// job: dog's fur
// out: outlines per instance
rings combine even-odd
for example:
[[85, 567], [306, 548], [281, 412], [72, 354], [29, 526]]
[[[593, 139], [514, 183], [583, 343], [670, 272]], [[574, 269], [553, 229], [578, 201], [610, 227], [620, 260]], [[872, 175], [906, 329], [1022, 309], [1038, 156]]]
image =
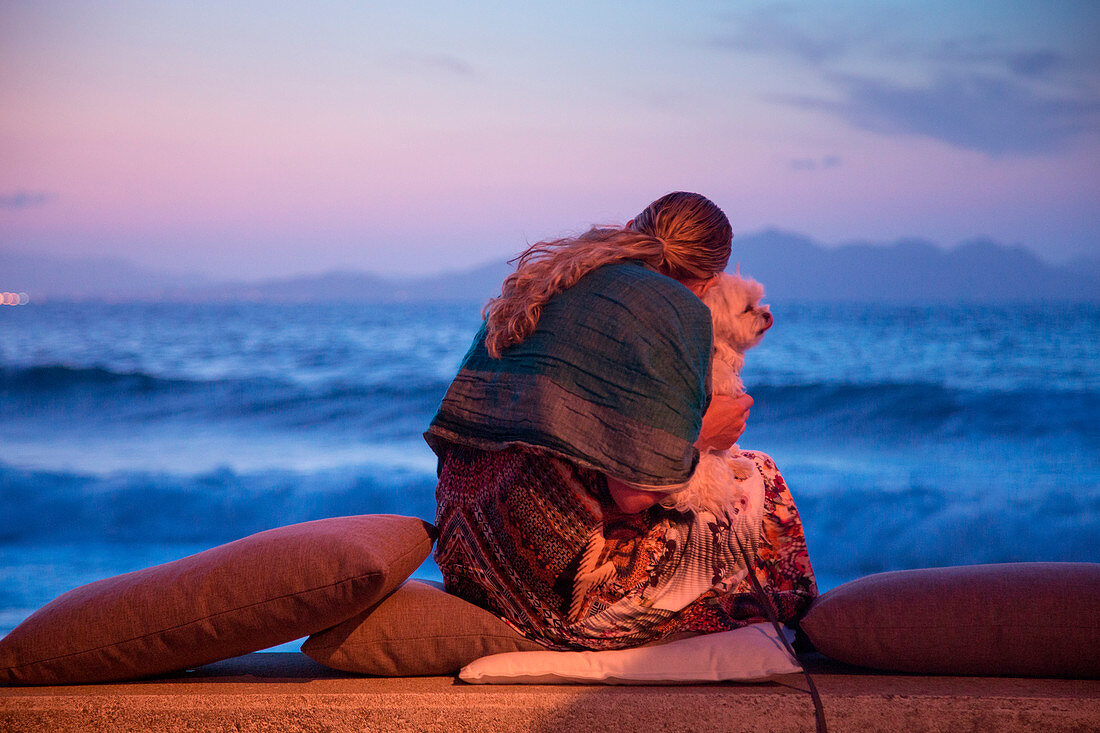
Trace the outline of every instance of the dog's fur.
[[[721, 273], [708, 282], [700, 297], [711, 310], [714, 344], [711, 371], [711, 390], [713, 395], [739, 396], [745, 392], [740, 376], [746, 351], [759, 343], [773, 322], [769, 307], [760, 303], [765, 289], [756, 281], [736, 275]], [[740, 494], [733, 483], [750, 477], [754, 469], [752, 461], [740, 455], [740, 448], [736, 444], [727, 450], [703, 450], [692, 478], [686, 487], [671, 494], [661, 502], [663, 506], [681, 511], [708, 511], [715, 514], [722, 514]]]

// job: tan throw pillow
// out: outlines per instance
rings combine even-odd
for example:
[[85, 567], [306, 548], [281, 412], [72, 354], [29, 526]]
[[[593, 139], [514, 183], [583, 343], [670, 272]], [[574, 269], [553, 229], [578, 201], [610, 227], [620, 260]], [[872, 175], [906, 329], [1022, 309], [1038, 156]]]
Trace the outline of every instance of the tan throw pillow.
[[800, 625], [821, 653], [847, 663], [888, 670], [961, 675], [1100, 677], [1100, 563], [1014, 563], [899, 571], [871, 575], [837, 587], [818, 598]]
[[371, 606], [407, 578], [427, 558], [435, 529], [421, 519], [387, 515], [368, 515], [317, 520], [266, 531], [180, 560], [84, 585], [60, 596], [33, 614], [0, 642], [0, 682], [19, 684], [56, 684], [110, 681], [147, 676], [193, 667], [287, 642], [337, 623]]
[[714, 633], [623, 650], [562, 652], [550, 651], [499, 654], [474, 661], [461, 669], [460, 680], [475, 684], [693, 684], [729, 681], [758, 682], [801, 671], [801, 666], [787, 651], [771, 623], [757, 623], [730, 631]]
[[542, 650], [543, 646], [523, 636], [492, 614], [460, 598], [446, 593], [438, 583], [410, 580], [376, 606], [332, 628], [313, 635], [303, 644], [302, 651], [321, 664], [344, 671], [383, 676], [423, 676], [455, 674], [462, 666], [477, 658], [502, 652]]

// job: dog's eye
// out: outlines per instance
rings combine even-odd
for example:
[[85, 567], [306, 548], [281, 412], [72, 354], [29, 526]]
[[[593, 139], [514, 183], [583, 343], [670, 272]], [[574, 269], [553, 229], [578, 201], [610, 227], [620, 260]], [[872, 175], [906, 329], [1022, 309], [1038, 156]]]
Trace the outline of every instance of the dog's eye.
[[748, 313], [752, 311], [753, 310], [753, 306], [751, 304], [747, 306], [743, 312], [744, 313]]

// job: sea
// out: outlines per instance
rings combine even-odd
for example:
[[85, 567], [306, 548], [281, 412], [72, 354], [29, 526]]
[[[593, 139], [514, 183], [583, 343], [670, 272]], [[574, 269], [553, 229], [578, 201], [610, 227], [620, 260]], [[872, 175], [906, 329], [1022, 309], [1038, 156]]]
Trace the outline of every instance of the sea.
[[[435, 458], [421, 438], [481, 321], [477, 303], [330, 304], [100, 303], [49, 302], [0, 309], [0, 635], [59, 594], [82, 584], [182, 557], [265, 529], [324, 517], [371, 513], [396, 513], [434, 519]], [[741, 446], [766, 452], [776, 460], [800, 509], [812, 561], [822, 591], [866, 574], [894, 569], [1019, 561], [1100, 561], [1100, 304], [926, 305], [775, 303], [776, 325], [748, 356], [743, 378], [755, 402]], [[440, 579], [430, 558], [416, 576]]]

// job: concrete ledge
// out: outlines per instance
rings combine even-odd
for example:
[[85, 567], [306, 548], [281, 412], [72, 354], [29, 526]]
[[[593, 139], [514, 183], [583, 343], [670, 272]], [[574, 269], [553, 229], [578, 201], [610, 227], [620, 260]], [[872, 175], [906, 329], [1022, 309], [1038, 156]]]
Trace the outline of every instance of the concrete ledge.
[[[0, 730], [7, 732], [112, 731], [432, 731], [610, 731], [633, 730], [690, 731], [812, 731], [814, 710], [800, 674], [773, 683], [684, 686], [470, 686], [449, 677], [395, 678], [354, 677], [323, 668], [299, 653], [246, 655], [174, 676], [139, 682], [80, 686], [0, 688]], [[1090, 680], [909, 676], [880, 674], [812, 657], [804, 660], [815, 676], [831, 731], [1100, 731], [1100, 681]]]

